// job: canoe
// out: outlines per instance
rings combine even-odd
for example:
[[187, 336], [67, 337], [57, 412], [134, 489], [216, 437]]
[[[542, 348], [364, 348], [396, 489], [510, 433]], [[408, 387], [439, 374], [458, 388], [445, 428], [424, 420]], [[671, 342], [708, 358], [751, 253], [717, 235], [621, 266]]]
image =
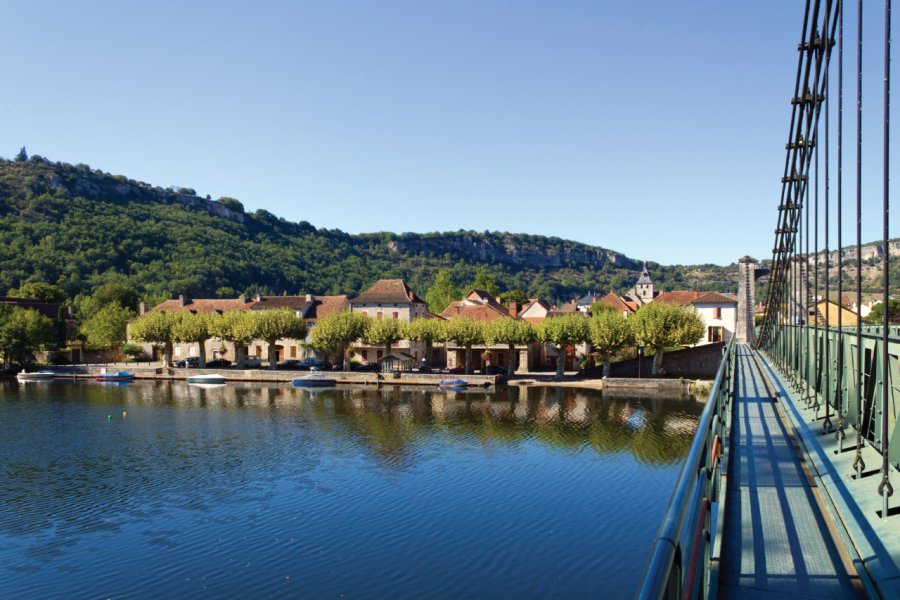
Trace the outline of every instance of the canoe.
[[224, 376], [215, 374], [207, 374], [203, 375], [188, 376], [187, 380], [188, 383], [199, 384], [224, 384], [226, 380]]
[[95, 380], [102, 382], [125, 382], [134, 380], [134, 375], [125, 371], [120, 372], [106, 373], [101, 373], [95, 376]]
[[328, 378], [317, 372], [313, 372], [303, 377], [291, 380], [294, 387], [307, 388], [331, 387], [336, 385], [336, 380], [332, 378]]
[[21, 382], [48, 381], [54, 379], [54, 373], [52, 372], [42, 371], [44, 372], [30, 372], [32, 373], [21, 372], [16, 375], [17, 380]]

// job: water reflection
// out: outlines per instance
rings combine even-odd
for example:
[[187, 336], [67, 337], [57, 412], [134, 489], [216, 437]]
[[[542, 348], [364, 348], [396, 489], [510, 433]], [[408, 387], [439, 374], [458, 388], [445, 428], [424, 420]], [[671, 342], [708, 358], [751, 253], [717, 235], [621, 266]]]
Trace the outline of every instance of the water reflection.
[[[233, 384], [212, 388], [162, 382], [138, 382], [122, 386], [60, 381], [32, 387], [4, 381], [0, 386], [0, 550], [0, 596], [195, 595], [298, 595], [415, 596], [417, 590], [434, 589], [434, 596], [459, 597], [511, 595], [538, 597], [631, 593], [663, 510], [681, 459], [687, 454], [702, 405], [690, 400], [606, 399], [596, 392], [571, 388], [504, 388], [497, 390], [440, 391], [409, 387], [349, 387], [313, 390], [266, 384]], [[219, 587], [193, 587], [184, 579], [196, 571], [216, 575]], [[252, 559], [263, 565], [235, 575], [234, 564]], [[133, 561], [167, 577], [135, 574]], [[284, 588], [286, 576], [303, 581], [304, 589]], [[546, 519], [563, 505], [567, 519]], [[541, 574], [551, 567], [567, 583]], [[419, 564], [414, 574], [401, 565]], [[598, 531], [607, 543], [597, 545]]]

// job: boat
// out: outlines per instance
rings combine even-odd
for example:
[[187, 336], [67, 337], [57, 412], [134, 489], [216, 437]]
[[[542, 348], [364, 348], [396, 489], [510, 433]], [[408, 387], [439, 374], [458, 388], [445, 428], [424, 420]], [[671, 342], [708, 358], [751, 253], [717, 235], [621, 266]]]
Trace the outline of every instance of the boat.
[[292, 384], [294, 387], [307, 388], [331, 387], [336, 385], [336, 379], [326, 377], [321, 373], [317, 371], [314, 371], [303, 377], [297, 378], [292, 380]]
[[194, 375], [187, 377], [187, 382], [193, 384], [224, 384], [226, 380], [224, 376], [216, 374], [205, 374], [203, 375]]
[[17, 380], [21, 382], [48, 381], [53, 379], [55, 374], [52, 372], [47, 371], [33, 372], [28, 373], [23, 371], [16, 375]]
[[453, 380], [443, 380], [438, 382], [438, 388], [446, 388], [455, 389], [468, 387], [470, 385], [465, 380], [459, 379]]
[[134, 375], [126, 371], [119, 371], [121, 372], [101, 373], [95, 376], [95, 380], [101, 382], [129, 382], [134, 379]]

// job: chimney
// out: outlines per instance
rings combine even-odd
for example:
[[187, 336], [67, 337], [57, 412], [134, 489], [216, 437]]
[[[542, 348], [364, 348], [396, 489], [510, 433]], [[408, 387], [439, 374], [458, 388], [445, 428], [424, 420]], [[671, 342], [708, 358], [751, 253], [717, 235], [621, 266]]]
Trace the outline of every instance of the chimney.
[[313, 295], [309, 293], [308, 292], [305, 296], [306, 301], [308, 302], [312, 302], [313, 300]]
[[408, 294], [410, 302], [414, 301], [414, 292], [411, 290], [409, 290]]
[[240, 294], [238, 298], [241, 302], [247, 302], [247, 298], [245, 294]]
[[179, 305], [182, 307], [186, 306], [186, 305], [191, 303], [191, 300], [187, 296], [182, 294], [178, 296]]
[[257, 302], [261, 302], [263, 300], [263, 296], [259, 294], [257, 294], [254, 299], [256, 303]]
[[495, 299], [496, 304], [501, 305], [502, 305], [502, 301], [500, 296], [496, 296]]
[[516, 301], [510, 301], [509, 306], [509, 315], [513, 318], [517, 318], [518, 314], [518, 306]]
[[143, 315], [146, 314], [149, 308], [148, 303], [144, 301], [141, 301], [138, 307], [139, 311], [139, 315]]

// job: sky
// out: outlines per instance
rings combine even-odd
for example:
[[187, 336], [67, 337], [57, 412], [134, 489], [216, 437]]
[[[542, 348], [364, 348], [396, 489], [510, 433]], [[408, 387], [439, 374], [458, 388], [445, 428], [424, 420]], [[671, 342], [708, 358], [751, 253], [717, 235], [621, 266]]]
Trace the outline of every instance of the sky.
[[[191, 187], [201, 195], [238, 197], [248, 210], [264, 209], [286, 219], [351, 232], [507, 231], [560, 237], [612, 249], [634, 258], [668, 264], [733, 263], [742, 255], [771, 258], [804, 4], [799, 0], [722, 1], [448, 0], [189, 2], [0, 0], [0, 36], [6, 48], [0, 92], [0, 155], [11, 159], [22, 146], [51, 160], [76, 163], [158, 185]], [[881, 238], [882, 6], [866, 3], [864, 67], [864, 242]], [[851, 143], [855, 135], [855, 2], [845, 20], [845, 135]], [[855, 197], [855, 148], [846, 143], [844, 181], [845, 215]], [[844, 238], [849, 240], [856, 220], [845, 219]], [[892, 215], [892, 238], [900, 222]]]

